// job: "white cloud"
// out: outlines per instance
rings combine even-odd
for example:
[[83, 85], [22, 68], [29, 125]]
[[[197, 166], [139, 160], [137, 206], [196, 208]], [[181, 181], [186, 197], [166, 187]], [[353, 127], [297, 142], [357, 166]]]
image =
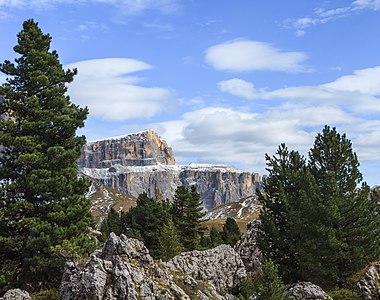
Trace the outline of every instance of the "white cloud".
[[356, 0], [351, 2], [349, 5], [332, 9], [317, 8], [314, 10], [313, 17], [303, 17], [296, 19], [288, 19], [284, 21], [285, 27], [290, 27], [296, 29], [295, 34], [299, 37], [303, 36], [306, 32], [306, 28], [317, 25], [324, 24], [339, 18], [347, 17], [353, 14], [361, 12], [365, 10], [372, 10], [376, 11], [380, 9], [380, 0]]
[[361, 162], [376, 161], [380, 155], [380, 120], [368, 120], [339, 108], [327, 105], [319, 105], [307, 107], [298, 105], [290, 106], [285, 105], [260, 113], [253, 113], [229, 108], [213, 107], [201, 109], [186, 113], [178, 120], [153, 124], [149, 126], [157, 131], [168, 143], [174, 150], [177, 162], [181, 164], [187, 164], [191, 162], [208, 163], [215, 163], [232, 165], [262, 174], [266, 174], [264, 153], [273, 155], [281, 143], [286, 143], [289, 149], [299, 150], [301, 154], [306, 155], [313, 144], [316, 135], [322, 130], [324, 125], [336, 126], [339, 132], [347, 134], [348, 138], [352, 140], [354, 148]]
[[243, 166], [247, 169], [264, 174], [265, 164], [264, 153], [273, 154], [281, 143], [286, 143], [289, 148], [299, 150], [305, 155], [312, 145], [316, 133], [320, 131], [324, 124], [350, 124], [356, 120], [340, 109], [326, 106], [306, 107], [295, 106], [290, 108], [282, 107], [278, 109], [260, 113], [243, 112], [233, 109], [217, 107], [211, 107], [185, 113], [180, 120], [150, 125], [174, 148], [176, 158], [179, 163], [199, 162], [232, 164], [238, 166]]
[[238, 78], [233, 78], [233, 79], [222, 81], [217, 84], [219, 88], [222, 92], [226, 92], [236, 96], [239, 96], [248, 99], [254, 99], [255, 97], [255, 92], [254, 85], [251, 83]]
[[380, 8], [380, 0], [357, 0], [352, 3], [352, 5], [355, 7], [359, 9], [366, 9], [379, 10]]
[[82, 61], [65, 66], [68, 68], [78, 68], [78, 74], [75, 78], [74, 82], [69, 86], [69, 91], [72, 101], [82, 106], [89, 106], [90, 114], [93, 116], [108, 120], [124, 120], [136, 118], [148, 118], [159, 113], [170, 104], [169, 102], [173, 97], [172, 92], [168, 89], [157, 87], [145, 87], [138, 85], [143, 79], [133, 76], [126, 76], [132, 73], [150, 69], [152, 66], [137, 60], [122, 58], [110, 58], [108, 59], [102, 59]]
[[233, 71], [237, 72], [242, 71], [265, 70], [291, 72], [304, 72], [311, 71], [301, 64], [307, 59], [307, 55], [301, 52], [284, 52], [277, 49], [267, 43], [244, 39], [238, 39], [215, 45], [205, 50], [205, 61], [217, 70]]
[[272, 100], [277, 99], [282, 100], [295, 101], [301, 103], [308, 103], [336, 105], [344, 106], [346, 110], [371, 113], [380, 112], [380, 99], [375, 96], [380, 95], [380, 66], [355, 71], [352, 75], [343, 76], [332, 82], [316, 86], [300, 86], [290, 87], [272, 90], [258, 89], [254, 89], [253, 84], [236, 78], [218, 83], [220, 90], [227, 93], [249, 99], [261, 99]]
[[346, 91], [359, 92], [364, 94], [375, 95], [380, 95], [380, 66], [359, 70], [354, 71], [354, 74], [345, 76], [339, 78], [333, 82], [323, 85], [323, 86], [334, 89], [339, 90]]

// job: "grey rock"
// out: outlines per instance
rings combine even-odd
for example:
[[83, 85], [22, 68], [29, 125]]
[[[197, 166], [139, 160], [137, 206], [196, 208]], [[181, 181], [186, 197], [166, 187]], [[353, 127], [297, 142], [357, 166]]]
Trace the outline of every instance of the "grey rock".
[[357, 284], [357, 287], [362, 295], [363, 300], [375, 300], [380, 299], [380, 262], [376, 262], [368, 267], [364, 275]]
[[166, 263], [166, 267], [175, 272], [180, 272], [191, 276], [202, 281], [206, 281], [216, 288], [216, 292], [236, 292], [241, 283], [246, 277], [246, 273], [243, 262], [240, 257], [230, 245], [221, 245], [215, 248], [203, 251], [194, 251], [181, 253]]
[[292, 297], [296, 300], [333, 300], [331, 297], [318, 286], [310, 282], [301, 282], [299, 283], [293, 284], [287, 287], [287, 295], [288, 297]]
[[258, 228], [260, 224], [260, 220], [255, 220], [247, 223], [247, 231], [243, 235], [241, 239], [237, 242], [234, 248], [235, 250], [240, 256], [243, 262], [247, 272], [247, 275], [251, 277], [261, 268], [262, 262], [262, 255], [256, 244], [256, 239]]
[[11, 289], [6, 292], [3, 297], [0, 298], [2, 300], [30, 300], [32, 299], [29, 294], [29, 293], [20, 289]]
[[202, 165], [191, 164], [187, 166], [176, 165], [172, 149], [153, 131], [149, 130], [119, 138], [111, 138], [99, 141], [87, 143], [83, 148], [78, 164], [82, 173], [105, 184], [135, 197], [142, 193], [147, 193], [149, 197], [154, 197], [159, 189], [163, 198], [173, 200], [176, 187], [180, 185], [187, 187], [195, 185], [197, 190], [206, 209], [211, 209], [221, 204], [238, 201], [242, 198], [252, 196], [261, 185], [261, 179], [258, 174], [247, 172], [234, 168], [224, 166]]
[[115, 172], [112, 165], [133, 166], [144, 166], [157, 165], [158, 163], [168, 165], [174, 165], [175, 161], [172, 149], [152, 130], [146, 131], [121, 137], [110, 138], [99, 141], [89, 142], [83, 147], [81, 155], [78, 162], [79, 167], [94, 168], [112, 168], [108, 171]]
[[[192, 268], [204, 273], [204, 279], [194, 279], [188, 274], [182, 273], [175, 268], [170, 268], [164, 263], [156, 263], [150, 255], [148, 250], [143, 243], [135, 239], [130, 239], [123, 235], [119, 237], [112, 233], [101, 251], [95, 251], [90, 257], [83, 269], [79, 268], [73, 263], [67, 263], [63, 276], [60, 288], [60, 295], [62, 300], [117, 300], [122, 299], [135, 300], [139, 299], [146, 300], [158, 300], [191, 299], [183, 288], [187, 286], [191, 291], [197, 293], [199, 299], [215, 299], [224, 300], [235, 299], [228, 295], [220, 295], [215, 287], [228, 291], [241, 281], [245, 274], [243, 265], [238, 256], [231, 247], [227, 246], [205, 254], [200, 251], [187, 252], [185, 257], [192, 262]], [[208, 257], [207, 261], [214, 263], [218, 262], [220, 266], [214, 265], [212, 272], [209, 268], [205, 269], [206, 260], [200, 257]], [[223, 279], [213, 278], [223, 274]], [[199, 261], [199, 267], [195, 266], [195, 261]], [[210, 257], [212, 253], [217, 257], [213, 259]]]

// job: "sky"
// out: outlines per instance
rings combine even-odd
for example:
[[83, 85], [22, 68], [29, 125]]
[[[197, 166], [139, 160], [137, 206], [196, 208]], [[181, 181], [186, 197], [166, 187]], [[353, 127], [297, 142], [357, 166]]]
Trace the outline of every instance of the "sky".
[[[88, 141], [127, 134], [153, 128], [173, 149], [178, 164], [199, 163], [225, 164], [266, 175], [265, 153], [273, 156], [281, 142], [307, 156], [317, 134], [327, 125], [334, 127], [351, 140], [360, 162], [364, 179], [371, 187], [380, 183], [380, 0], [336, 0], [332, 1], [278, 0], [259, 1], [245, 0], [0, 0], [0, 62], [17, 57], [13, 50], [24, 20], [31, 18], [38, 22], [43, 32], [52, 35], [52, 49], [57, 50], [61, 62], [65, 68], [78, 68], [78, 74], [67, 90], [72, 102], [89, 108], [90, 112], [84, 128], [77, 132], [86, 136]], [[4, 82], [4, 76], [0, 74], [0, 82]]]

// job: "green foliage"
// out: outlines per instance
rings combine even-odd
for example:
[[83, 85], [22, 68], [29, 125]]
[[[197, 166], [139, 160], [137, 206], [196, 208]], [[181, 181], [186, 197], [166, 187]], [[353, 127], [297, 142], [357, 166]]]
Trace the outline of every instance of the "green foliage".
[[233, 218], [228, 217], [225, 222], [223, 226], [222, 234], [221, 235], [224, 243], [227, 244], [231, 245], [233, 247], [236, 243], [239, 239], [240, 241], [241, 234], [240, 230], [236, 222]]
[[190, 251], [195, 249], [199, 243], [202, 235], [205, 230], [200, 219], [204, 216], [201, 205], [200, 199], [200, 195], [196, 191], [195, 187], [193, 185], [190, 191], [185, 188], [185, 187], [181, 186], [177, 188], [171, 210], [173, 221], [178, 230], [180, 237], [181, 243], [186, 250]]
[[76, 162], [86, 138], [76, 136], [76, 130], [83, 126], [88, 113], [87, 108], [83, 109], [71, 103], [69, 97], [65, 95], [67, 89], [66, 84], [73, 81], [76, 70], [63, 70], [56, 51], [49, 51], [51, 38], [48, 34], [43, 34], [37, 23], [32, 20], [24, 21], [22, 30], [18, 35], [18, 44], [14, 48], [19, 57], [15, 59], [15, 64], [7, 61], [0, 65], [0, 71], [8, 76], [7, 81], [0, 88], [0, 93], [5, 99], [0, 105], [0, 114], [7, 117], [0, 120], [0, 142], [2, 146], [0, 158], [0, 235], [0, 292], [12, 287], [20, 286], [30, 290], [57, 286], [62, 275], [65, 253], [54, 250], [70, 245], [70, 256], [79, 256], [90, 252], [94, 246], [94, 242], [89, 236], [89, 226], [93, 223], [89, 211], [90, 203], [85, 197], [89, 184], [84, 178], [78, 179]]
[[249, 298], [250, 297], [255, 294], [254, 285], [254, 283], [252, 279], [248, 278], [244, 280], [241, 285], [240, 290], [238, 297], [241, 300], [248, 300]]
[[[263, 264], [261, 273], [258, 276], [253, 283], [253, 294], [257, 296], [256, 300], [285, 300], [286, 298], [285, 289], [281, 279], [278, 274], [278, 270], [275, 264], [270, 260], [266, 260]], [[247, 288], [251, 288], [248, 285]]]
[[158, 257], [162, 254], [160, 240], [163, 227], [168, 221], [169, 215], [164, 209], [163, 203], [157, 201], [153, 198], [148, 197], [147, 194], [143, 193], [137, 198], [137, 206], [132, 208], [122, 217], [122, 221], [124, 233], [128, 236], [137, 238], [142, 237], [140, 238], [149, 250], [152, 256]]
[[32, 294], [32, 299], [35, 300], [59, 300], [60, 298], [60, 296], [57, 290], [51, 289], [49, 290], [43, 290], [39, 292]]
[[105, 242], [108, 238], [111, 232], [113, 232], [117, 235], [121, 235], [122, 231], [121, 215], [113, 208], [112, 207], [107, 215], [106, 219], [103, 220], [101, 224], [100, 230], [102, 234], [99, 239], [103, 242]]
[[171, 218], [169, 218], [168, 222], [163, 226], [161, 234], [159, 239], [161, 248], [161, 257], [164, 261], [168, 261], [169, 260], [178, 254], [183, 250], [183, 247], [181, 243], [179, 238], [177, 229], [174, 224]]
[[221, 233], [214, 227], [212, 227], [210, 231], [211, 247], [215, 247], [219, 245], [223, 244], [223, 239]]
[[279, 267], [279, 271], [285, 282], [310, 281], [326, 288], [341, 286], [348, 277], [371, 261], [379, 257], [380, 242], [379, 195], [375, 192], [371, 192], [368, 186], [363, 182], [359, 188], [362, 178], [358, 169], [359, 163], [349, 140], [343, 135], [337, 134], [336, 129], [326, 126], [321, 134], [316, 137], [315, 143], [309, 154], [309, 162], [296, 151], [288, 151], [284, 144], [280, 146], [275, 156], [266, 156], [269, 175], [264, 187], [264, 192], [258, 196], [263, 205], [263, 210], [258, 238], [258, 245], [266, 258], [271, 258]]
[[342, 289], [338, 289], [328, 293], [330, 297], [331, 297], [335, 300], [361, 300], [362, 298], [359, 292], [355, 291], [356, 290]]

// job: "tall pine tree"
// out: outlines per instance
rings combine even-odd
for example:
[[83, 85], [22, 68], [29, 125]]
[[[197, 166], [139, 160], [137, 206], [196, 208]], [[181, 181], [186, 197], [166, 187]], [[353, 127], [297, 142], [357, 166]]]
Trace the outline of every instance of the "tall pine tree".
[[269, 176], [265, 184], [264, 191], [260, 196], [263, 206], [262, 220], [258, 237], [258, 244], [265, 257], [273, 260], [279, 267], [279, 271], [286, 282], [293, 282], [298, 280], [311, 281], [325, 288], [341, 287], [347, 278], [371, 261], [380, 258], [380, 238], [379, 195], [362, 182], [358, 159], [353, 151], [351, 142], [345, 136], [337, 133], [336, 129], [326, 126], [321, 134], [316, 137], [314, 145], [309, 154], [308, 163], [296, 151], [289, 152], [283, 144], [279, 149], [276, 156], [271, 158], [267, 156]]
[[174, 223], [178, 230], [180, 236], [180, 240], [182, 244], [186, 250], [190, 251], [195, 249], [199, 243], [202, 234], [205, 229], [202, 224], [201, 218], [206, 214], [202, 212], [202, 204], [200, 200], [200, 195], [196, 191], [195, 186], [192, 186], [190, 192], [185, 186], [180, 186], [176, 190], [171, 212]]
[[76, 129], [82, 127], [89, 111], [71, 103], [69, 97], [65, 95], [67, 89], [66, 84], [73, 81], [76, 70], [63, 70], [56, 51], [50, 51], [51, 36], [43, 33], [36, 22], [29, 20], [24, 22], [22, 31], [18, 35], [18, 43], [13, 49], [19, 56], [14, 63], [7, 61], [0, 65], [0, 70], [8, 76], [6, 83], [0, 88], [0, 93], [5, 99], [0, 105], [0, 114], [7, 117], [0, 120], [0, 143], [2, 147], [0, 159], [0, 291], [17, 285], [30, 290], [58, 285], [63, 270], [64, 260], [58, 253], [72, 256], [86, 254], [93, 248], [94, 244], [88, 233], [92, 221], [89, 211], [90, 202], [84, 196], [88, 188], [88, 182], [82, 178], [78, 178], [76, 161], [86, 138], [76, 136]]

